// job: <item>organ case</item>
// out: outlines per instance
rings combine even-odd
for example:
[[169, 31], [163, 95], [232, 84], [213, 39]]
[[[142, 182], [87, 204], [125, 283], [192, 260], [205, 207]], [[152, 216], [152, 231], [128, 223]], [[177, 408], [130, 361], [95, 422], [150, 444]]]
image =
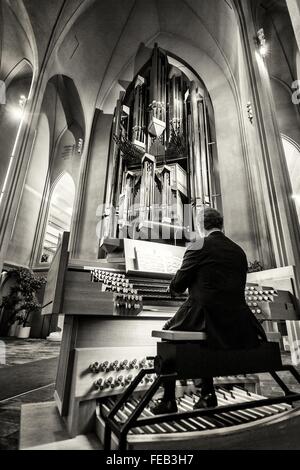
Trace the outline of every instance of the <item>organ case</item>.
[[[157, 228], [156, 239], [164, 242], [183, 246], [193, 228], [193, 218], [190, 212], [195, 216], [200, 207], [204, 205], [216, 206], [216, 192], [211, 135], [211, 108], [208, 95], [197, 76], [193, 73], [181, 70], [180, 65], [163, 50], [155, 45], [150, 59], [139, 72], [129, 87], [121, 95], [116, 107], [112, 132], [107, 172], [106, 195], [100, 245], [107, 252], [107, 248], [112, 246], [112, 239], [137, 238], [137, 233], [142, 232], [142, 239], [149, 239], [149, 229]], [[171, 226], [170, 236], [166, 236], [162, 231], [163, 226]], [[184, 229], [181, 236], [175, 235], [179, 226]]]

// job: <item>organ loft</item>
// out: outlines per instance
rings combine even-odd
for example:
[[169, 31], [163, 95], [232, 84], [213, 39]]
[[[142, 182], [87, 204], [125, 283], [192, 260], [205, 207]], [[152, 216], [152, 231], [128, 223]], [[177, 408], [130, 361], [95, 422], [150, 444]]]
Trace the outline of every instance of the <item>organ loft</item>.
[[[6, 0], [0, 3], [0, 448], [27, 449], [167, 450], [248, 449], [299, 449], [300, 355], [300, 92], [300, 9], [298, 0], [72, 0], [47, 2]], [[203, 213], [213, 217], [205, 227]], [[161, 413], [163, 401], [172, 405]]]

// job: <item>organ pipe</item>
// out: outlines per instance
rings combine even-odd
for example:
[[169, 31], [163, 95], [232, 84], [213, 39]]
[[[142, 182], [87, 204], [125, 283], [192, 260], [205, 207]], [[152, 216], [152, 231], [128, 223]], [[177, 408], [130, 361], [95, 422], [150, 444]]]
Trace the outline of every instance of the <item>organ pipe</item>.
[[195, 194], [194, 196], [197, 207], [203, 203], [202, 195], [203, 195], [202, 179], [201, 156], [201, 147], [199, 131], [198, 110], [198, 99], [196, 86], [193, 82], [191, 92], [191, 101], [192, 121], [191, 123], [193, 132], [193, 136], [192, 143], [193, 141], [192, 150], [192, 154], [194, 175], [194, 186]]
[[[102, 238], [110, 237], [110, 236], [114, 237], [116, 234], [114, 228], [114, 223], [113, 219], [115, 218], [114, 209], [114, 203], [116, 194], [115, 187], [117, 176], [118, 169], [120, 161], [119, 158], [119, 150], [114, 140], [111, 138], [108, 160], [106, 184], [105, 195], [106, 193], [105, 202], [105, 212], [104, 217], [105, 217], [103, 225]], [[120, 126], [121, 122], [122, 104], [122, 100], [124, 96], [124, 92], [120, 94], [120, 99], [118, 100], [113, 119], [112, 132], [112, 136], [121, 133]]]
[[212, 166], [211, 155], [211, 151], [209, 143], [210, 139], [210, 132], [208, 118], [209, 120], [207, 109], [206, 101], [204, 98], [204, 115], [205, 137], [206, 151], [207, 171], [208, 193], [210, 197], [210, 201], [212, 205], [213, 202], [212, 197], [212, 191], [213, 193], [212, 186]]
[[145, 108], [144, 97], [144, 79], [139, 76], [136, 83], [134, 97], [133, 120], [133, 130], [132, 134], [133, 138], [133, 142], [140, 146], [145, 147], [145, 138], [144, 127], [145, 123], [144, 112]]
[[209, 184], [207, 176], [208, 175], [207, 158], [206, 146], [205, 137], [205, 113], [206, 111], [204, 107], [203, 100], [198, 102], [198, 114], [199, 130], [200, 150], [201, 154], [200, 158], [201, 164], [201, 169], [202, 191], [202, 200], [204, 204], [209, 201]]
[[171, 171], [169, 167], [165, 166], [162, 171], [163, 184], [162, 185], [162, 222], [166, 222], [170, 223], [171, 222], [171, 218], [170, 216], [172, 207], [171, 190]]
[[160, 138], [165, 129], [166, 125], [165, 121], [166, 115], [165, 111], [166, 103], [166, 72], [168, 67], [166, 54], [159, 49], [156, 43], [152, 58], [152, 65], [150, 77], [151, 81], [150, 86], [150, 102], [149, 107], [150, 111], [148, 131], [153, 137]]

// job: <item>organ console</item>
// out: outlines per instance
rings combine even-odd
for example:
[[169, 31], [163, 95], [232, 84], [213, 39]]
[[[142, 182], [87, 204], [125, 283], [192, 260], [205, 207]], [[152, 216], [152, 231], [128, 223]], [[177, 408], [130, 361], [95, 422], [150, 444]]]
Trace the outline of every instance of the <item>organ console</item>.
[[[63, 289], [58, 292], [61, 296], [60, 311], [65, 313], [63, 338], [57, 376], [55, 396], [59, 411], [71, 436], [95, 432], [104, 446], [107, 418], [126, 391], [133, 390], [116, 414], [116, 423], [112, 430], [112, 446], [133, 449], [149, 448], [160, 449], [203, 448], [218, 440], [221, 431], [225, 443], [229, 435], [233, 439], [245, 431], [250, 433], [254, 425], [259, 429], [268, 423], [268, 429], [276, 428], [278, 419], [294, 421], [298, 411], [291, 406], [297, 398], [280, 379], [278, 385], [283, 392], [273, 401], [262, 393], [259, 378], [260, 372], [269, 372], [276, 382], [278, 378], [273, 372], [280, 369], [290, 373], [290, 368], [284, 369], [280, 359], [278, 345], [271, 343], [258, 356], [238, 353], [226, 358], [223, 352], [221, 356], [211, 358], [199, 340], [199, 333], [186, 332], [174, 342], [173, 332], [164, 332], [164, 340], [158, 343], [163, 325], [184, 301], [185, 295], [172, 299], [167, 291], [170, 279], [180, 264], [184, 248], [154, 244], [154, 248], [165, 255], [165, 263], [156, 257], [151, 261], [157, 271], [151, 270], [150, 259], [144, 248], [144, 242], [139, 240], [128, 243], [124, 240], [126, 260], [123, 265], [100, 261], [95, 262], [93, 266], [70, 263], [63, 268], [61, 262], [54, 261], [54, 265], [64, 271]], [[272, 288], [260, 278], [255, 283], [252, 275], [246, 287], [245, 297], [249, 306], [263, 323], [294, 320], [299, 317], [292, 293], [278, 287]], [[175, 373], [179, 379], [176, 391], [179, 410], [184, 416], [159, 417], [158, 421], [148, 421], [152, 417], [149, 405], [159, 399], [161, 392], [156, 380], [163, 375]], [[199, 392], [192, 381], [203, 373], [204, 362], [208, 368], [204, 372], [214, 374], [219, 403], [214, 415], [194, 414], [192, 404]], [[142, 402], [146, 405], [139, 410], [141, 423], [127, 429], [126, 438], [119, 434], [118, 428]], [[143, 402], [143, 398], [154, 387], [158, 387], [149, 404]], [[181, 359], [174, 370], [167, 365], [170, 357]], [[55, 273], [51, 273], [51, 285], [55, 285]], [[179, 349], [187, 344], [189, 349], [183, 352]], [[204, 359], [195, 365], [195, 357]], [[152, 336], [152, 331], [159, 331], [158, 336]], [[144, 260], [139, 261], [144, 252]]]

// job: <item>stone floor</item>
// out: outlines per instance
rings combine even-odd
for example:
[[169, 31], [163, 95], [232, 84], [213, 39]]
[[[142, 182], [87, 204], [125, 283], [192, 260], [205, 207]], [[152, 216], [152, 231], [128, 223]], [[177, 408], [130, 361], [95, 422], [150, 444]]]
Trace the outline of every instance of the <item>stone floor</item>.
[[19, 445], [20, 415], [21, 409], [21, 405], [25, 403], [44, 402], [53, 401], [54, 385], [49, 386], [44, 388], [24, 395], [15, 399], [8, 400], [4, 403], [0, 403], [0, 450], [17, 450]]
[[3, 352], [0, 357], [0, 367], [13, 366], [13, 365], [22, 364], [33, 361], [51, 358], [59, 355], [60, 343], [37, 339], [27, 339], [5, 338], [0, 338], [2, 349], [4, 343], [5, 360], [5, 364], [3, 364]]
[[[41, 388], [7, 400], [0, 402], [0, 450], [8, 449], [15, 450], [19, 448], [20, 413], [21, 405], [27, 403], [49, 402], [53, 400], [55, 376], [50, 384]], [[59, 355], [60, 344], [47, 341], [48, 340], [37, 340], [33, 339], [25, 340], [14, 339], [12, 338], [6, 339], [1, 338], [5, 345], [6, 359], [6, 363], [1, 365], [2, 368], [10, 368], [17, 365], [44, 359], [50, 359]], [[271, 396], [277, 394], [279, 390], [278, 386], [274, 383], [268, 374], [260, 374], [261, 384], [261, 392], [266, 396]], [[300, 387], [295, 385], [295, 381], [289, 377], [284, 373], [283, 375], [290, 386], [293, 390], [300, 392]], [[289, 354], [283, 355], [283, 362], [287, 364], [290, 362]], [[300, 365], [297, 368], [300, 373]], [[0, 384], [0, 386], [5, 386], [5, 384]]]
[[[41, 389], [30, 392], [18, 397], [0, 402], [0, 450], [14, 450], [18, 449], [19, 440], [20, 416], [21, 405], [24, 403], [45, 402], [53, 400], [54, 388], [53, 383], [56, 377], [53, 377], [52, 384]], [[60, 344], [44, 340], [29, 339], [25, 340], [10, 338], [0, 338], [5, 345], [5, 364], [0, 364], [0, 368], [9, 368], [16, 365], [59, 356]], [[0, 360], [3, 361], [3, 353]], [[2, 387], [6, 384], [0, 384]]]

